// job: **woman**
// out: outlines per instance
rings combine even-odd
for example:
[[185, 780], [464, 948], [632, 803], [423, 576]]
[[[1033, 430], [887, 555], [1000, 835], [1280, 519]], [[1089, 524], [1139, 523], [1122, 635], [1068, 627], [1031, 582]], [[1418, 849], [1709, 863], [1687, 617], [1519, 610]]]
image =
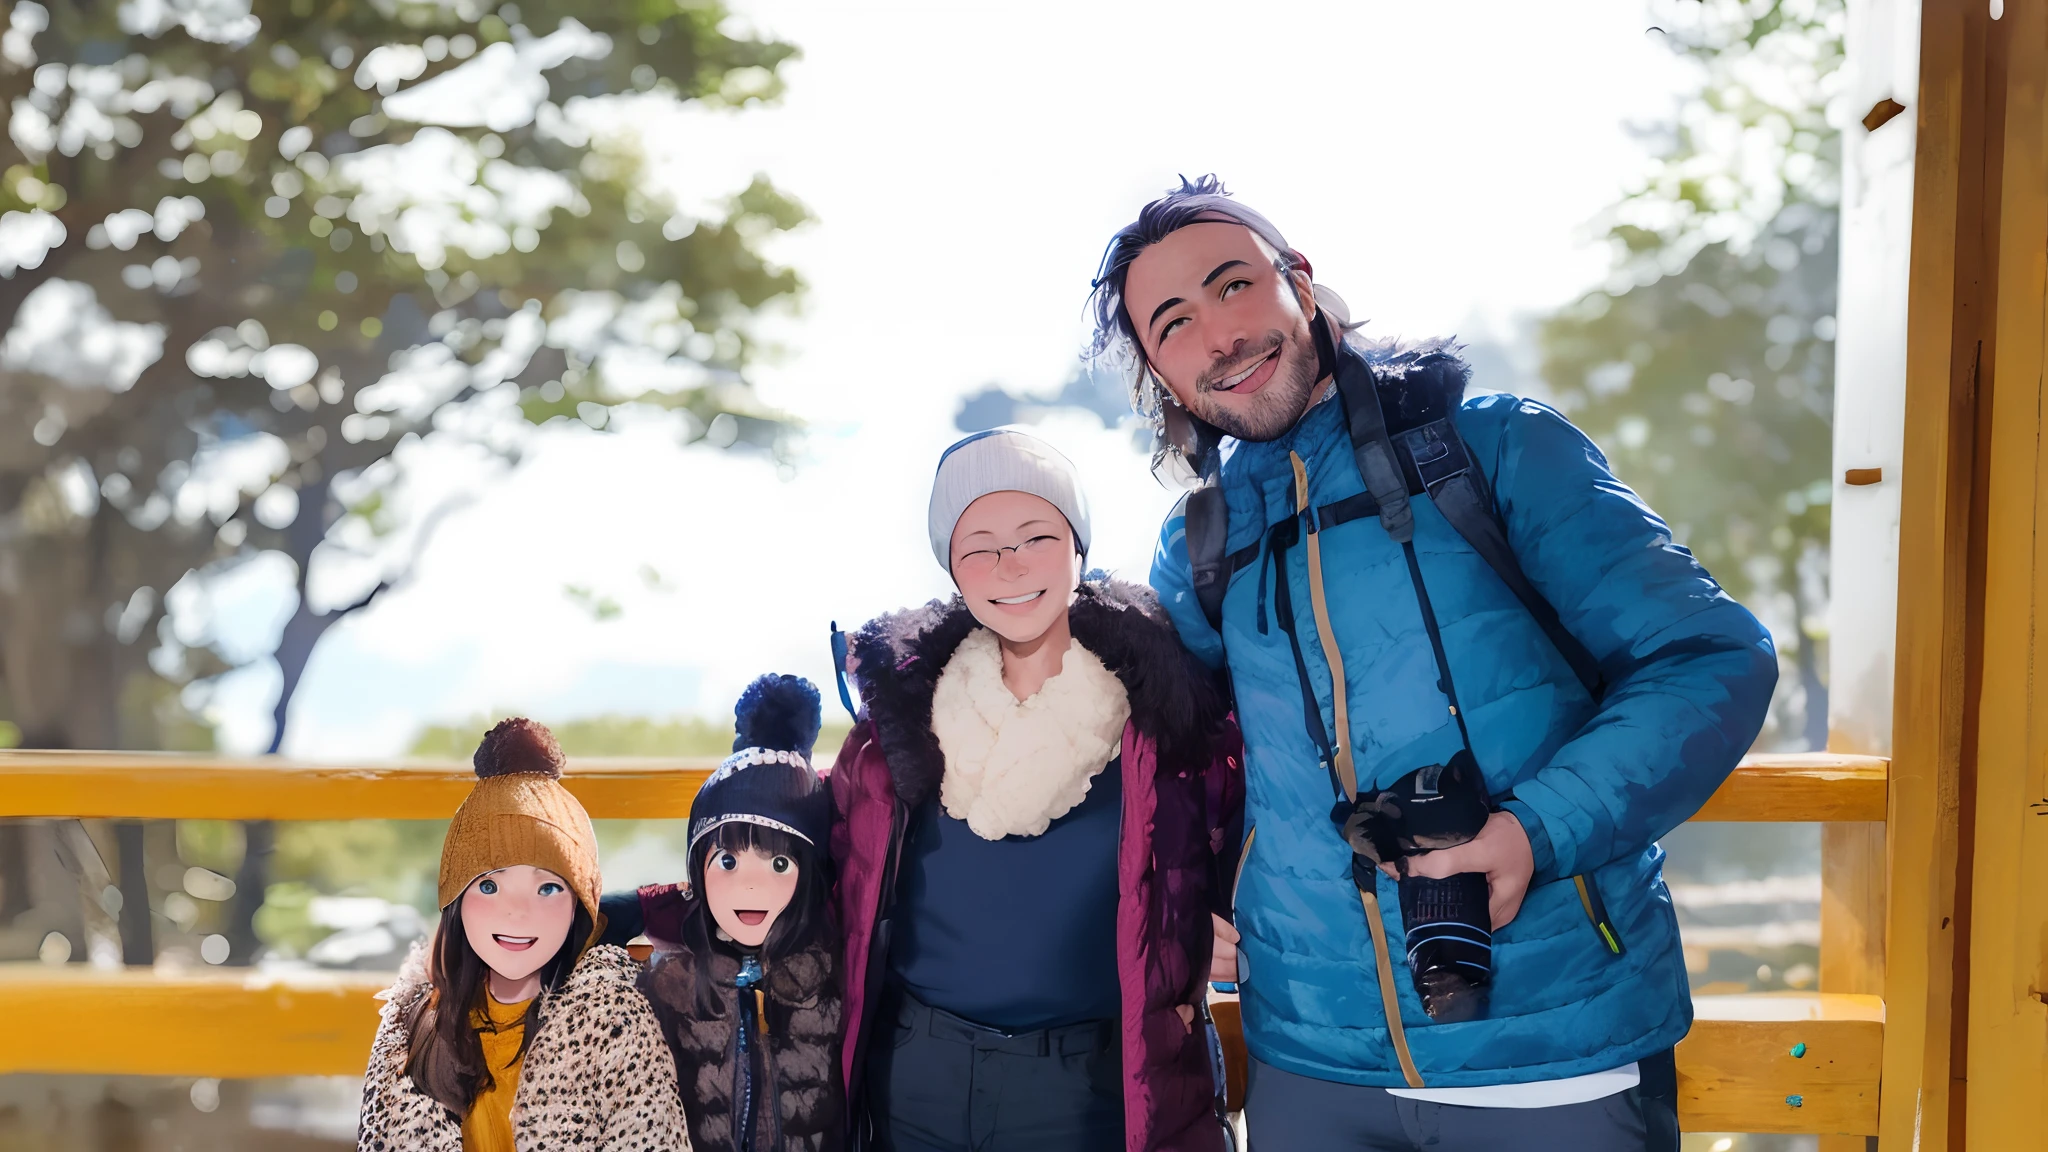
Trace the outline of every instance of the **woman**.
[[364, 1152], [530, 1152], [575, 1148], [606, 1152], [666, 1152], [687, 1147], [674, 1064], [649, 1003], [635, 986], [639, 968], [621, 948], [590, 945], [597, 934], [599, 871], [595, 832], [582, 806], [559, 782], [563, 754], [546, 727], [512, 718], [487, 734], [474, 758], [479, 781], [449, 824], [439, 870], [441, 921], [429, 946], [414, 948], [386, 999], [365, 1079], [357, 1146]]
[[866, 709], [833, 765], [835, 893], [846, 943], [844, 1067], [857, 1139], [894, 1152], [1056, 1148], [1112, 1152], [1223, 1148], [1204, 1029], [1198, 1017], [1237, 841], [1243, 789], [1220, 690], [1184, 651], [1148, 589], [1082, 573], [1090, 522], [1072, 464], [1039, 439], [1000, 429], [962, 439], [941, 458], [929, 509], [931, 547], [960, 590], [952, 600], [877, 618], [857, 634], [850, 660]]

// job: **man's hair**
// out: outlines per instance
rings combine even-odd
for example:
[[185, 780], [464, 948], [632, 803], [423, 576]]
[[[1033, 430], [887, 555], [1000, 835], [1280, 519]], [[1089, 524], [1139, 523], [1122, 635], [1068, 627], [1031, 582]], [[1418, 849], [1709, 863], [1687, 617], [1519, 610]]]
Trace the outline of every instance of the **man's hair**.
[[[1164, 408], [1168, 400], [1162, 381], [1150, 369], [1125, 301], [1125, 288], [1130, 266], [1144, 250], [1185, 226], [1202, 222], [1236, 223], [1248, 229], [1276, 253], [1276, 269], [1284, 274], [1304, 268], [1306, 264], [1267, 217], [1232, 198], [1214, 173], [1191, 181], [1181, 176], [1179, 187], [1145, 205], [1135, 220], [1118, 231], [1107, 246], [1090, 298], [1095, 315], [1095, 329], [1087, 357], [1126, 373], [1131, 409], [1151, 427], [1153, 473], [1163, 484], [1185, 484], [1192, 477], [1174, 463], [1180, 454], [1169, 446]], [[1336, 298], [1318, 289], [1318, 303], [1340, 305]]]
[[1303, 266], [1302, 260], [1268, 218], [1232, 198], [1214, 173], [1190, 181], [1183, 176], [1178, 187], [1145, 205], [1136, 220], [1119, 230], [1108, 244], [1090, 296], [1095, 315], [1095, 331], [1090, 347], [1091, 357], [1129, 358], [1134, 387], [1144, 375], [1145, 358], [1125, 302], [1124, 291], [1130, 266], [1143, 251], [1179, 229], [1198, 222], [1227, 222], [1241, 225], [1255, 234], [1277, 253], [1279, 269], [1285, 274]]

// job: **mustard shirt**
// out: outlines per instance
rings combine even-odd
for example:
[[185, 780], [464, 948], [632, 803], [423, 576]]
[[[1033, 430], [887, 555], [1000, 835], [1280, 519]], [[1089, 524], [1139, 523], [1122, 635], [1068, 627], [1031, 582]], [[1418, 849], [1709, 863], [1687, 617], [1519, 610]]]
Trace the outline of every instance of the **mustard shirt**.
[[484, 1004], [472, 1012], [471, 1023], [478, 1031], [486, 1063], [493, 1078], [493, 1086], [478, 1095], [462, 1124], [463, 1152], [515, 1152], [511, 1113], [521, 1073], [524, 1017], [532, 999], [510, 1004], [500, 1004], [485, 991]]

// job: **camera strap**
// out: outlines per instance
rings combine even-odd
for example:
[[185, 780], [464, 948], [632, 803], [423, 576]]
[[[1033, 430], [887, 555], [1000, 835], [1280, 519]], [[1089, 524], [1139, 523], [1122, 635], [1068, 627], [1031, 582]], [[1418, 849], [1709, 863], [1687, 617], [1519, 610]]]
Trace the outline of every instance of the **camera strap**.
[[[1319, 733], [1327, 751], [1324, 760], [1341, 797], [1331, 812], [1333, 819], [1357, 799], [1356, 779], [1348, 717], [1348, 693], [1341, 649], [1337, 645], [1329, 618], [1318, 533], [1311, 530], [1303, 547], [1313, 617], [1332, 685], [1335, 740], [1332, 742], [1321, 724], [1320, 710], [1306, 671], [1291, 611], [1291, 590], [1288, 589], [1284, 566], [1277, 569], [1279, 590], [1290, 597], [1285, 607], [1279, 608], [1293, 652], [1304, 697], [1304, 709], [1315, 716], [1312, 733]], [[1368, 868], [1361, 871], [1359, 858], [1353, 857], [1353, 876], [1373, 946], [1377, 981], [1390, 1040], [1405, 1080], [1411, 1089], [1425, 1086], [1407, 1041], [1392, 963], [1392, 952], [1377, 894], [1377, 872]], [[1285, 522], [1296, 524], [1310, 516], [1306, 466], [1299, 454], [1290, 452], [1296, 516]], [[1275, 565], [1284, 565], [1285, 549], [1275, 549]]]
[[1422, 575], [1417, 552], [1411, 539], [1401, 543], [1412, 586], [1438, 671], [1437, 685], [1458, 728], [1464, 750], [1470, 755], [1473, 750], [1465, 718], [1459, 704], [1440, 630]]
[[[1597, 704], [1607, 688], [1595, 658], [1562, 625], [1555, 610], [1530, 584], [1513, 555], [1481, 473], [1446, 417], [1404, 433], [1405, 463], [1446, 516], [1531, 613]], [[1340, 357], [1336, 379], [1359, 470], [1379, 504], [1382, 528], [1401, 546], [1414, 593], [1439, 674], [1438, 686], [1456, 723], [1464, 750], [1477, 762], [1436, 617], [1416, 551], [1408, 477], [1403, 475], [1386, 425], [1377, 380], [1361, 358]], [[1591, 877], [1581, 874], [1572, 878], [1587, 916], [1603, 944], [1616, 956], [1626, 950]], [[1482, 517], [1455, 514], [1481, 503], [1492, 515]], [[1474, 531], [1472, 523], [1490, 524], [1491, 532]]]
[[[1300, 519], [1290, 518], [1274, 524], [1267, 533], [1268, 548], [1275, 570], [1275, 606], [1276, 622], [1288, 641], [1302, 698], [1305, 728], [1317, 749], [1320, 765], [1329, 777], [1334, 792], [1346, 805], [1356, 797], [1356, 780], [1346, 781], [1337, 770], [1334, 746], [1323, 721], [1298, 634], [1288, 573], [1287, 552], [1301, 539]], [[1342, 694], [1342, 685], [1333, 683], [1333, 692]]]

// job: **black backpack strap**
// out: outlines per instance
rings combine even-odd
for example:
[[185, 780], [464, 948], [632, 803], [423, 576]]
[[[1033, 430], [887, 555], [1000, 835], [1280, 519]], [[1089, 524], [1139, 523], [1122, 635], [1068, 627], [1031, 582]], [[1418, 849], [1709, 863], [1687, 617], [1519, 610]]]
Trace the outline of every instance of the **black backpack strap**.
[[1205, 483], [1183, 496], [1181, 506], [1186, 545], [1191, 565], [1193, 592], [1211, 628], [1221, 634], [1223, 600], [1235, 568], [1232, 562], [1235, 558], [1227, 554], [1228, 512], [1220, 484]]
[[1490, 567], [1538, 625], [1596, 703], [1604, 696], [1605, 681], [1595, 657], [1562, 623], [1555, 609], [1527, 579], [1509, 542], [1506, 528], [1485, 477], [1458, 433], [1454, 418], [1462, 397], [1463, 375], [1449, 362], [1409, 364], [1398, 386], [1414, 427], [1391, 428], [1382, 405], [1382, 390], [1389, 386], [1357, 350], [1347, 346], [1335, 352], [1337, 384], [1361, 477], [1377, 500], [1382, 525], [1395, 542], [1407, 545], [1413, 539], [1413, 517], [1408, 497], [1426, 492], [1445, 519]]
[[1222, 628], [1222, 606], [1232, 575], [1258, 553], [1256, 543], [1248, 552], [1227, 554], [1228, 510], [1221, 483], [1221, 432], [1188, 414], [1184, 416], [1193, 433], [1194, 445], [1187, 460], [1196, 470], [1197, 484], [1181, 501], [1185, 542], [1190, 560], [1192, 589], [1209, 625], [1220, 637]]
[[[1605, 681], [1592, 654], [1563, 626], [1555, 610], [1529, 582], [1509, 544], [1506, 529], [1484, 477], [1455, 428], [1454, 416], [1460, 396], [1443, 387], [1435, 418], [1390, 436], [1381, 402], [1380, 381], [1361, 355], [1346, 347], [1338, 361], [1338, 391], [1353, 440], [1355, 458], [1370, 493], [1386, 493], [1377, 500], [1383, 526], [1401, 546], [1440, 677], [1438, 685], [1455, 720], [1466, 752], [1472, 754], [1470, 737], [1413, 541], [1411, 494], [1428, 493], [1441, 514], [1498, 575], [1541, 628], [1596, 703], [1604, 696]], [[1626, 950], [1590, 875], [1572, 877], [1589, 919], [1604, 945], [1615, 955]]]
[[1409, 462], [1440, 513], [1496, 574], [1534, 620], [1597, 704], [1607, 690], [1604, 675], [1592, 653], [1563, 625], [1555, 608], [1530, 582], [1516, 558], [1503, 521], [1482, 470], [1476, 466], [1449, 415], [1399, 434], [1396, 448]]
[[[1413, 538], [1413, 513], [1409, 498], [1409, 488], [1389, 434], [1378, 393], [1379, 381], [1362, 356], [1348, 346], [1330, 355], [1337, 366], [1335, 375], [1338, 397], [1343, 409], [1357, 467], [1369, 493], [1374, 497], [1382, 527], [1396, 543], [1407, 545]], [[1331, 340], [1326, 323], [1314, 326], [1319, 344]]]

